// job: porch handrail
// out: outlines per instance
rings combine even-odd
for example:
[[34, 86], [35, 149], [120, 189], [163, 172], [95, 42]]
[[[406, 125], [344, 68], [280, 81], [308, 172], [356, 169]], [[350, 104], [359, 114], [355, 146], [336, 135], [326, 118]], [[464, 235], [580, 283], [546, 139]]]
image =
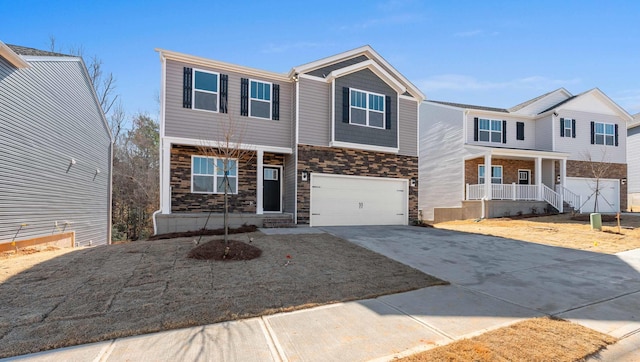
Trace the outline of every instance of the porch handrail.
[[466, 196], [467, 200], [481, 200], [485, 195], [485, 189], [483, 184], [473, 184], [475, 185], [466, 184], [466, 187], [467, 191]]
[[561, 194], [554, 191], [546, 185], [542, 184], [543, 192], [542, 191], [544, 201], [545, 201], [558, 210], [559, 213], [563, 213], [563, 200]]
[[556, 184], [556, 192], [561, 193], [563, 196], [565, 202], [566, 202], [572, 207], [579, 212], [581, 212], [580, 207], [582, 204], [581, 199], [581, 195], [579, 195], [573, 192], [567, 188], [560, 184]]

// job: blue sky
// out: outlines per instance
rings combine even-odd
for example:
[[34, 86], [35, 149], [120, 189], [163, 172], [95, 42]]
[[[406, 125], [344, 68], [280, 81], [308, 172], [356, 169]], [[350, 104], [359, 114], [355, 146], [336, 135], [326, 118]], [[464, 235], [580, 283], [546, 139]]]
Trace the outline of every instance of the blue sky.
[[365, 1], [152, 1], [1, 1], [0, 38], [3, 42], [48, 50], [50, 36], [54, 36], [60, 50], [82, 46], [87, 56], [96, 55], [102, 59], [105, 71], [113, 73], [117, 79], [117, 91], [129, 116], [144, 111], [157, 118], [160, 75], [159, 57], [153, 49], [161, 48], [277, 72], [287, 72], [292, 67], [368, 44], [425, 93], [429, 99], [498, 107], [509, 107], [562, 86], [574, 94], [598, 87], [631, 114], [640, 112], [640, 1], [413, 1], [409, 0]]

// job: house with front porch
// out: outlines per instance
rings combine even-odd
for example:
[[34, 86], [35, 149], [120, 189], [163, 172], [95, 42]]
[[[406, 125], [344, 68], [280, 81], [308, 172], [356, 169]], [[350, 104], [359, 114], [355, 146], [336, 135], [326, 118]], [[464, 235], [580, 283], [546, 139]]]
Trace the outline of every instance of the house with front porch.
[[[325, 225], [408, 224], [410, 219], [418, 219], [418, 148], [417, 139], [419, 107], [425, 97], [418, 89], [369, 46], [365, 46], [295, 67], [287, 73], [277, 73], [171, 51], [158, 49], [162, 68], [160, 132], [160, 209], [154, 215], [155, 233], [161, 233], [219, 227], [224, 209], [225, 187], [232, 225], [253, 224], [260, 226], [304, 225], [319, 226]], [[228, 149], [240, 151], [229, 156]]]
[[626, 129], [632, 117], [597, 88], [574, 96], [563, 87], [507, 109], [434, 101], [423, 101], [420, 110], [419, 135], [420, 155], [419, 178], [419, 207], [422, 219], [441, 221], [457, 219], [497, 217], [553, 211], [564, 212], [570, 208], [582, 212], [615, 212], [626, 209], [627, 196]]

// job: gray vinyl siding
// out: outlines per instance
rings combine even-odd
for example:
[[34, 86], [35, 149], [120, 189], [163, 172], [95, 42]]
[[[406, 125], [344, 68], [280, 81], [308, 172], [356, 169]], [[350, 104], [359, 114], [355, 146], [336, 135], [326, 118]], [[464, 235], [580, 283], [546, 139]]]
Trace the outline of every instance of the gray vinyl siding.
[[419, 208], [422, 212], [424, 220], [433, 220], [434, 214], [433, 207], [460, 207], [464, 189], [464, 158], [467, 154], [463, 146], [464, 139], [463, 122], [464, 117], [463, 110], [440, 106], [429, 102], [423, 102], [420, 107], [419, 167]]
[[329, 146], [331, 134], [331, 85], [325, 82], [317, 81], [303, 78], [299, 78], [299, 88], [300, 92], [299, 99], [299, 143], [304, 144], [320, 146]]
[[[16, 240], [49, 235], [62, 231], [75, 231], [78, 245], [91, 245], [107, 244], [110, 226], [110, 150], [111, 140], [100, 109], [94, 97], [92, 87], [79, 60], [69, 61], [29, 61], [31, 68], [15, 69], [0, 57], [0, 162], [0, 242], [11, 242], [22, 223], [29, 224], [21, 229]], [[70, 167], [71, 159], [77, 162]]]
[[[553, 138], [552, 136], [553, 132], [556, 132], [554, 128], [555, 126], [552, 119], [552, 116], [549, 116], [536, 120], [536, 149], [540, 150], [549, 151], [553, 151]], [[559, 132], [559, 123], [557, 126], [557, 132]]]
[[[217, 140], [223, 131], [219, 125], [232, 120], [241, 133], [242, 143], [257, 145], [285, 147], [292, 147], [290, 138], [292, 123], [292, 95], [290, 82], [275, 82], [271, 79], [256, 77], [248, 77], [243, 74], [218, 70], [213, 68], [201, 67], [195, 67], [189, 64], [168, 60], [166, 64], [165, 94], [165, 110], [164, 131], [166, 137], [176, 137], [200, 140]], [[216, 72], [228, 75], [228, 114], [183, 108], [183, 67], [189, 67]], [[279, 120], [240, 116], [240, 82], [243, 77], [280, 85], [280, 115]]]
[[328, 66], [314, 70], [310, 72], [306, 73], [313, 76], [324, 78], [329, 75], [332, 71], [346, 67], [355, 64], [368, 60], [367, 56], [361, 55], [347, 60], [332, 64]]
[[[397, 130], [397, 103], [398, 99], [397, 94], [389, 85], [379, 78], [370, 69], [366, 69], [346, 75], [335, 80], [335, 140], [344, 142], [387, 147], [398, 147]], [[343, 87], [354, 88], [359, 90], [372, 92], [391, 97], [391, 117], [385, 121], [391, 123], [391, 129], [382, 129], [352, 124], [343, 122]]]
[[[553, 125], [557, 130], [555, 133], [555, 151], [570, 153], [569, 160], [586, 161], [590, 155], [593, 161], [601, 161], [619, 163], [626, 163], [626, 138], [627, 133], [626, 122], [617, 116], [563, 109], [558, 111], [558, 115]], [[618, 124], [619, 131], [619, 146], [591, 145], [591, 132], [590, 121]], [[572, 138], [560, 137], [559, 126], [560, 118], [570, 118], [576, 120], [576, 137]]]
[[399, 139], [400, 141], [399, 154], [410, 156], [418, 156], [418, 136], [417, 138], [418, 130], [418, 103], [412, 100], [408, 100], [400, 98], [399, 101]]

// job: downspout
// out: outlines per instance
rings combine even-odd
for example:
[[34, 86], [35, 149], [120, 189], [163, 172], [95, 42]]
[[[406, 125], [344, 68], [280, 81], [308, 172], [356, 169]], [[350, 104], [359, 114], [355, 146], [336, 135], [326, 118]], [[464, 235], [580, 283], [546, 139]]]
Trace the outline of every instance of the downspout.
[[114, 144], [115, 140], [110, 139], [109, 152], [110, 156], [109, 163], [109, 170], [108, 193], [108, 220], [107, 241], [107, 245], [112, 244], [112, 205], [113, 199], [112, 192], [113, 186], [112, 188], [113, 178], [113, 162]]
[[165, 87], [166, 60], [162, 52], [160, 52], [161, 68], [161, 83], [160, 106], [160, 119], [159, 130], [160, 134], [159, 148], [159, 184], [159, 209], [153, 212], [152, 217], [154, 234], [157, 234], [157, 219], [156, 221], [157, 214], [161, 212], [163, 208], [162, 201], [163, 179], [162, 175], [163, 165], [164, 131], [164, 125]]

